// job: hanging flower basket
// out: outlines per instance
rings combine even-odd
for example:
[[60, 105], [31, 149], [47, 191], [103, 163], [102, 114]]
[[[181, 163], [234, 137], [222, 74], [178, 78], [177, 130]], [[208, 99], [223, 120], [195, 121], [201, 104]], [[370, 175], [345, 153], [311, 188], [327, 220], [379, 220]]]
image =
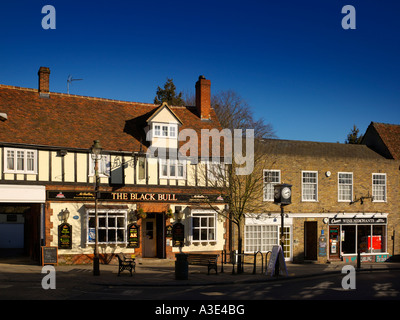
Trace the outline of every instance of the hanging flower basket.
[[144, 211], [142, 208], [139, 208], [137, 211], [137, 215], [138, 219], [145, 219], [147, 217], [147, 213], [145, 212]]
[[169, 208], [166, 212], [166, 218], [169, 219], [174, 217], [174, 213], [173, 213], [171, 208]]

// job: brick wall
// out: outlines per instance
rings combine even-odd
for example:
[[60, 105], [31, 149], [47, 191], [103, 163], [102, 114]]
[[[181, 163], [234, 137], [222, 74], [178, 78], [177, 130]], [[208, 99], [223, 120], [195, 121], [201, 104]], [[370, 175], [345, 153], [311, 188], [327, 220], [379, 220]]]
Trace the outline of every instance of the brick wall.
[[[273, 169], [281, 171], [281, 183], [287, 183], [292, 185], [292, 203], [284, 208], [285, 212], [294, 217], [299, 214], [303, 217], [293, 218], [292, 234], [293, 260], [302, 261], [304, 257], [304, 225], [306, 221], [316, 221], [318, 226], [318, 237], [323, 229], [328, 239], [328, 225], [323, 222], [323, 216], [332, 213], [351, 213], [363, 215], [378, 213], [388, 213], [387, 240], [387, 251], [391, 254], [400, 254], [400, 173], [400, 161], [381, 159], [366, 159], [351, 157], [331, 157], [288, 155], [265, 155], [266, 161], [263, 169]], [[386, 173], [387, 202], [373, 202], [369, 199], [352, 203], [338, 201], [338, 172], [353, 172], [353, 201], [361, 197], [372, 196], [372, 173]], [[302, 200], [302, 171], [318, 171], [318, 202], [307, 202]], [[274, 214], [280, 214], [280, 207], [272, 202], [262, 201], [264, 195], [260, 194], [259, 201], [262, 208], [259, 212]], [[319, 257], [317, 261], [326, 262], [326, 258]], [[396, 236], [394, 242], [392, 238], [395, 231]], [[328, 171], [332, 172], [330, 176], [325, 175]]]

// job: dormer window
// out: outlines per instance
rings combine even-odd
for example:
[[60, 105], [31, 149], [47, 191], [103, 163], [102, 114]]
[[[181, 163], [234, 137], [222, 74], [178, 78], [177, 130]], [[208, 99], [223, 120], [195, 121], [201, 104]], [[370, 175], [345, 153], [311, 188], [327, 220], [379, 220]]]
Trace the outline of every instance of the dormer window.
[[146, 139], [151, 142], [152, 147], [173, 148], [177, 148], [177, 140], [179, 131], [179, 127], [182, 123], [175, 113], [168, 107], [167, 103], [164, 102], [147, 120], [148, 125], [145, 129], [147, 133]]
[[177, 124], [153, 124], [154, 137], [169, 138], [176, 138], [177, 136], [176, 131], [177, 133]]

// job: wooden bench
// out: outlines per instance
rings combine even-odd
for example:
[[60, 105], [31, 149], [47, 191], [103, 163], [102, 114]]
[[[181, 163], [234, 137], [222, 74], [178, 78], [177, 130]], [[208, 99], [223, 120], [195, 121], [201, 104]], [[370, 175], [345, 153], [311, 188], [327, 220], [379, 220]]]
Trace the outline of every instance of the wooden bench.
[[208, 267], [208, 274], [210, 274], [210, 269], [214, 269], [218, 275], [217, 266], [217, 262], [219, 254], [201, 254], [189, 253], [187, 256], [187, 260], [189, 265], [203, 265]]
[[136, 262], [135, 264], [135, 259], [126, 258], [124, 254], [121, 253], [117, 254], [117, 255], [119, 263], [119, 267], [118, 276], [120, 276], [120, 273], [125, 270], [130, 271], [131, 277], [132, 275], [132, 269], [135, 273], [135, 268]]

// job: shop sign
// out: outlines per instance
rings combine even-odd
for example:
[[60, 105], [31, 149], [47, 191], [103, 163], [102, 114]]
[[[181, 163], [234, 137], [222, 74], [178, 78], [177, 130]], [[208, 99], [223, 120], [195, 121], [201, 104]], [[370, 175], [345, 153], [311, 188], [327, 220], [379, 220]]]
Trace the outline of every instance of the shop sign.
[[140, 235], [139, 229], [140, 227], [135, 224], [130, 224], [128, 227], [128, 243], [127, 247], [130, 248], [139, 248], [140, 246], [140, 240], [139, 233]]
[[183, 247], [184, 243], [184, 225], [181, 223], [175, 223], [172, 228], [172, 245], [175, 247]]
[[329, 220], [329, 224], [333, 225], [342, 224], [382, 224], [382, 225], [387, 223], [387, 218], [332, 218], [330, 219]]
[[64, 224], [59, 225], [58, 230], [58, 248], [61, 249], [72, 249], [72, 226], [67, 223], [62, 223]]
[[[121, 201], [144, 202], [219, 202], [223, 202], [224, 198], [220, 195], [202, 195], [167, 193], [150, 193], [128, 192], [98, 192], [98, 199], [108, 201]], [[47, 200], [59, 200], [90, 201], [94, 201], [96, 198], [96, 193], [89, 191], [80, 192], [72, 191], [47, 191]]]

